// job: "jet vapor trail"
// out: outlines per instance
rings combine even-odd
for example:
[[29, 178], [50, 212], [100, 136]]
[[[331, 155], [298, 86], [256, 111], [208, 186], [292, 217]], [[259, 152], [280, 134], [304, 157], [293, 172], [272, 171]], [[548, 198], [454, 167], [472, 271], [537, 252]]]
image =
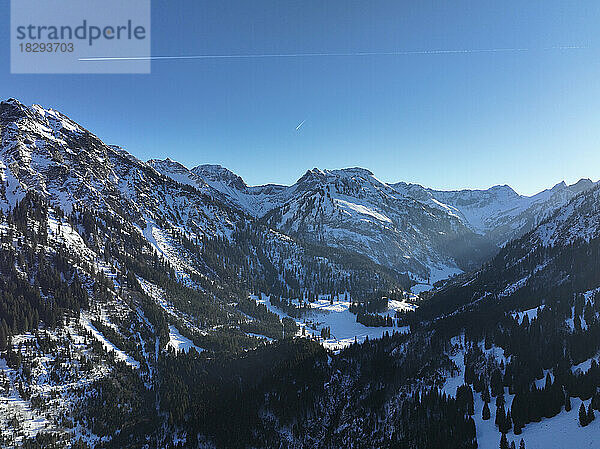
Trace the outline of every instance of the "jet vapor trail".
[[299, 58], [322, 57], [349, 57], [372, 56], [394, 56], [417, 55], [471, 54], [474, 53], [496, 53], [519, 52], [559, 50], [587, 49], [587, 46], [577, 46], [556, 46], [537, 49], [527, 48], [500, 48], [478, 49], [445, 49], [425, 50], [403, 51], [379, 52], [359, 52], [337, 53], [276, 53], [254, 54], [233, 54], [211, 55], [188, 55], [166, 56], [143, 56], [121, 57], [87, 57], [79, 58], [80, 61], [91, 61], [156, 60], [178, 60], [201, 59], [250, 59], [273, 58]]
[[304, 120], [296, 127], [296, 131], [297, 131], [302, 127], [306, 120]]

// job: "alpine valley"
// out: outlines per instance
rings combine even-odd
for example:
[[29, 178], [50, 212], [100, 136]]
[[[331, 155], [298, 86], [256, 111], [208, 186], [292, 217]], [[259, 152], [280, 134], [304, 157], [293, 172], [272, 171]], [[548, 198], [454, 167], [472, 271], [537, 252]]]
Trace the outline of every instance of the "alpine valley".
[[190, 169], [172, 159], [141, 161], [120, 147], [108, 145], [59, 111], [8, 99], [0, 104], [0, 447], [37, 448], [512, 448], [594, 447], [600, 428], [594, 412], [600, 410], [600, 186], [586, 178], [572, 185], [560, 183], [533, 196], [521, 196], [507, 185], [481, 190], [438, 191], [415, 184], [382, 182], [366, 168], [310, 169], [292, 185], [248, 186], [241, 177], [218, 165], [201, 165]]

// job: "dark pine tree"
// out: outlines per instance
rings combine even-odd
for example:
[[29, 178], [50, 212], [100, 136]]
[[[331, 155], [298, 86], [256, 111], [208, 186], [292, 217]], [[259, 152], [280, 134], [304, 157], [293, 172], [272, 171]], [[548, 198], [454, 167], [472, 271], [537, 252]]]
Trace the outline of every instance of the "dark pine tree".
[[593, 396], [592, 398], [591, 405], [594, 410], [599, 410], [600, 412], [600, 394], [596, 391]]
[[505, 418], [506, 413], [504, 408], [503, 406], [501, 407], [496, 407], [495, 423], [498, 427], [501, 432], [504, 427], [505, 423]]
[[587, 422], [588, 424], [594, 421], [595, 417], [594, 410], [591, 403], [589, 404], [587, 415]]
[[588, 422], [588, 418], [586, 410], [584, 404], [582, 403], [579, 410], [579, 422], [582, 427], [588, 426], [586, 425], [590, 422]]
[[[482, 412], [482, 419], [485, 420], [489, 420], [490, 418], [490, 410], [488, 404], [489, 403], [485, 403]], [[584, 411], [585, 413], [585, 408]]]

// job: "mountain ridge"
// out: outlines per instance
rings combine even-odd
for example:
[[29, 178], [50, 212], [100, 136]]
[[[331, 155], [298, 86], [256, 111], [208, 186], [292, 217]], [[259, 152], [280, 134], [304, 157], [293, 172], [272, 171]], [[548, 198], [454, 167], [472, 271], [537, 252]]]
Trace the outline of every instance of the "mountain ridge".
[[[186, 181], [196, 185], [206, 183], [229, 199], [231, 203], [275, 228], [303, 240], [352, 250], [369, 257], [379, 264], [383, 264], [401, 272], [411, 272], [422, 280], [431, 279], [431, 270], [435, 270], [434, 281], [450, 273], [456, 273], [475, 265], [486, 256], [471, 259], [467, 251], [460, 255], [452, 248], [453, 240], [467, 239], [467, 246], [474, 244], [479, 238], [457, 221], [455, 217], [442, 214], [438, 211], [400, 194], [390, 186], [378, 180], [371, 171], [357, 167], [335, 170], [310, 169], [291, 186], [266, 185], [249, 187], [236, 175], [220, 166], [199, 166], [187, 171], [187, 175], [182, 175], [181, 170], [187, 170], [178, 166], [176, 171], [170, 162], [153, 160], [150, 164], [166, 175], [179, 180], [186, 176]], [[418, 237], [419, 233], [428, 235], [427, 239]], [[437, 221], [430, 219], [437, 215]]]
[[105, 144], [93, 134], [59, 112], [36, 105], [28, 107], [13, 98], [0, 105], [0, 123], [2, 127], [2, 178], [6, 184], [3, 207], [23, 196], [27, 189], [34, 188], [51, 197], [68, 213], [74, 202], [85, 201], [94, 206], [123, 213], [151, 239], [157, 224], [166, 223], [194, 236], [228, 236], [249, 217], [297, 239], [324, 247], [334, 247], [360, 254], [399, 273], [407, 273], [417, 282], [433, 282], [445, 277], [475, 268], [508, 241], [525, 233], [577, 193], [594, 185], [590, 180], [582, 180], [571, 186], [560, 183], [531, 197], [519, 195], [506, 185], [483, 190], [437, 191], [414, 184], [381, 182], [369, 169], [358, 167], [329, 170], [309, 169], [291, 186], [276, 185], [248, 186], [241, 177], [220, 165], [210, 164], [199, 165], [191, 169], [172, 159], [142, 161], [118, 146]]
[[[563, 204], [579, 192], [590, 188], [596, 183], [584, 178], [569, 186], [563, 181], [532, 196], [519, 195], [509, 185], [497, 185], [485, 190], [469, 189], [442, 191], [426, 188], [417, 184], [398, 183], [390, 184], [379, 181], [370, 170], [358, 166], [332, 170], [315, 168], [308, 170], [293, 184], [289, 186], [268, 184], [260, 186], [248, 186], [241, 177], [221, 166], [203, 165], [188, 170], [215, 189], [231, 200], [232, 204], [286, 232], [299, 233], [302, 226], [298, 223], [288, 225], [284, 222], [276, 222], [272, 217], [276, 215], [286, 215], [284, 209], [303, 207], [298, 203], [292, 207], [291, 202], [297, 201], [310, 190], [320, 191], [328, 183], [330, 188], [341, 183], [351, 184], [360, 178], [366, 183], [353, 193], [354, 203], [341, 199], [344, 205], [353, 204], [354, 211], [359, 210], [366, 213], [367, 219], [377, 217], [379, 222], [390, 221], [378, 208], [380, 204], [376, 201], [378, 207], [364, 207], [357, 196], [364, 196], [368, 186], [377, 185], [380, 192], [386, 192], [400, 202], [401, 196], [406, 200], [414, 200], [423, 205], [443, 212], [448, 220], [457, 219], [470, 230], [485, 237], [493, 244], [500, 247], [510, 240], [523, 234], [532, 228], [556, 208]], [[310, 235], [324, 218], [313, 216], [314, 222], [303, 232]], [[352, 246], [361, 238], [352, 238], [342, 244]], [[371, 250], [358, 248], [359, 252], [368, 255]], [[453, 266], [446, 261], [439, 266]], [[428, 278], [421, 271], [421, 279]], [[315, 240], [328, 238], [324, 235]], [[466, 264], [463, 269], [473, 265]], [[382, 259], [373, 259], [380, 263]]]
[[[508, 184], [498, 184], [485, 189], [455, 189], [439, 190], [408, 182], [384, 183], [403, 195], [438, 209], [445, 210], [448, 214], [458, 216], [463, 223], [478, 233], [484, 235], [489, 234], [493, 242], [500, 246], [530, 229], [550, 212], [575, 194], [592, 187], [596, 183], [587, 178], [583, 178], [568, 186], [564, 180], [551, 187], [532, 195], [519, 194]], [[321, 169], [316, 167], [308, 170], [292, 185], [268, 184], [250, 186], [246, 184], [243, 178], [221, 165], [206, 164], [187, 169], [204, 180], [209, 179], [213, 187], [228, 196], [234, 198], [234, 203], [243, 208], [249, 213], [259, 218], [281, 205], [293, 195], [293, 189], [320, 181], [332, 176], [338, 176], [342, 179], [355, 175], [376, 177], [371, 170], [360, 167], [350, 167], [338, 169]], [[466, 211], [461, 207], [477, 201], [483, 203], [493, 199], [501, 204], [496, 209], [488, 211]], [[504, 225], [504, 230], [500, 232], [494, 229]], [[247, 198], [253, 198], [257, 201], [248, 203]], [[518, 222], [524, 220], [528, 222], [519, 226]], [[265, 205], [261, 206], [255, 203], [265, 201]], [[516, 208], [517, 214], [509, 215]], [[276, 196], [278, 201], [269, 201]]]

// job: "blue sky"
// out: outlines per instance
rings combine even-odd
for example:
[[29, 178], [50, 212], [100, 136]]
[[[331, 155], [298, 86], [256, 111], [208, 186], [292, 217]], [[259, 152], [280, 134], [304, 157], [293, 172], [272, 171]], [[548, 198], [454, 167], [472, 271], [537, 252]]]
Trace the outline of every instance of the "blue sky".
[[[527, 48], [522, 52], [227, 60], [153, 61], [151, 75], [10, 75], [8, 45], [0, 45], [0, 97], [16, 97], [27, 104], [38, 103], [62, 111], [111, 144], [119, 144], [141, 159], [170, 157], [190, 166], [216, 162], [240, 174], [249, 184], [294, 182], [309, 168], [367, 167], [383, 180], [415, 182], [436, 188], [486, 188], [495, 184], [511, 184], [519, 193], [530, 194], [564, 180], [571, 183], [584, 176], [597, 180], [600, 163], [600, 56], [598, 39], [600, 4], [597, 0], [567, 1], [351, 1], [240, 1], [154, 0], [152, 6], [152, 55], [381, 52], [460, 49]], [[3, 2], [0, 17], [0, 43], [8, 41], [8, 2]], [[587, 47], [573, 50], [548, 49], [571, 45]]]

